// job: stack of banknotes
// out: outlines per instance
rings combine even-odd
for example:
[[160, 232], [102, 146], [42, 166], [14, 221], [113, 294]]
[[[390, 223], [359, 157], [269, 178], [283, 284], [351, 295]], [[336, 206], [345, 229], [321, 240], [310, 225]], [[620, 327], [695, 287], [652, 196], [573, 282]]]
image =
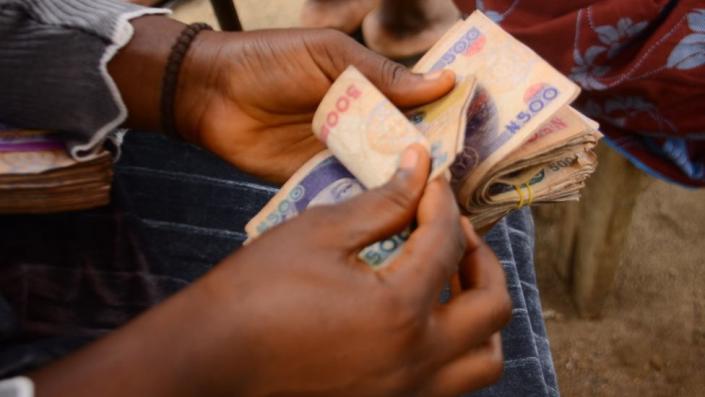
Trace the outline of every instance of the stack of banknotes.
[[63, 142], [53, 132], [30, 130], [5, 130], [0, 127], [0, 213], [49, 213], [97, 207], [109, 203], [112, 174], [112, 158], [109, 152], [105, 151], [86, 161], [79, 162], [70, 157]]
[[[465, 20], [454, 25], [413, 68], [415, 72], [426, 73], [450, 68], [457, 76], [456, 86], [448, 95], [431, 104], [405, 112], [400, 111], [388, 100], [354, 67], [349, 67], [334, 83], [318, 108], [313, 121], [313, 131], [329, 148], [308, 161], [246, 227], [249, 239], [255, 238], [274, 226], [300, 214], [308, 207], [340, 202], [363, 191], [384, 184], [396, 170], [400, 154], [410, 143], [419, 143], [428, 148], [432, 158], [432, 177], [449, 177], [462, 211], [478, 229], [489, 226], [514, 209], [534, 204], [577, 200], [586, 180], [595, 169], [597, 162], [593, 149], [601, 137], [597, 124], [569, 106], [579, 93], [579, 88], [530, 49], [519, 42], [477, 10]], [[392, 257], [408, 236], [408, 230], [364, 249], [359, 256], [373, 266], [380, 266]]]

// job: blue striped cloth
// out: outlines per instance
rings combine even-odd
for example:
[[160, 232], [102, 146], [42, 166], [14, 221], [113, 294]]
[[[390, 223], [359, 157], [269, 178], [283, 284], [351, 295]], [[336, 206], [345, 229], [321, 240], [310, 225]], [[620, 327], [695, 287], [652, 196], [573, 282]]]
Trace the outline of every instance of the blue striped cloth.
[[537, 287], [533, 261], [534, 225], [529, 208], [525, 208], [508, 215], [487, 234], [486, 241], [493, 249], [503, 265], [513, 306], [511, 322], [502, 332], [502, 340], [505, 357], [505, 368], [503, 378], [496, 385], [471, 395], [476, 396], [559, 396], [558, 386], [542, 313], [539, 291]]

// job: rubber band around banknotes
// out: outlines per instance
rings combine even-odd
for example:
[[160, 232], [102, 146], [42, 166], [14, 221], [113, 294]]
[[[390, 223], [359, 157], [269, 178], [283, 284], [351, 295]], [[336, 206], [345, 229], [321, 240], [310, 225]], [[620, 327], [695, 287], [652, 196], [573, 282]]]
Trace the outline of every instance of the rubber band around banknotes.
[[[515, 190], [519, 196], [519, 200], [516, 207], [518, 209], [522, 208], [525, 206], [529, 206], [533, 203], [534, 195], [533, 190], [530, 184], [526, 183], [519, 185], [514, 185]], [[525, 201], [523, 192], [521, 187], [526, 187], [527, 195], [526, 201]]]

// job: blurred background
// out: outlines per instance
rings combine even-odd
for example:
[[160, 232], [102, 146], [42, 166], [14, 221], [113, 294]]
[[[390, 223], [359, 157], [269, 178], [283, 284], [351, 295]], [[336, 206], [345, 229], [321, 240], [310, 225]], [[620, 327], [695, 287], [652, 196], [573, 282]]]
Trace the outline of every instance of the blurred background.
[[[561, 391], [563, 396], [705, 396], [705, 233], [705, 191], [689, 190], [651, 178], [617, 156], [603, 144], [598, 173], [591, 181], [582, 202], [533, 209], [537, 226], [536, 264], [545, 317]], [[302, 0], [235, 0], [244, 30], [297, 26]], [[209, 0], [181, 0], [173, 3], [174, 17], [185, 22], [205, 21], [218, 26]]]

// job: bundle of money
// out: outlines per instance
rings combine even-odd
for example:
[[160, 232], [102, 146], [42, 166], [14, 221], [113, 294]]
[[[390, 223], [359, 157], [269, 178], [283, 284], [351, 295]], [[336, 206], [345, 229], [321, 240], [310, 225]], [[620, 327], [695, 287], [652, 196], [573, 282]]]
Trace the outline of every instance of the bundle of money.
[[63, 142], [51, 132], [31, 130], [0, 130], [0, 213], [48, 213], [97, 207], [108, 203], [112, 174], [112, 157], [106, 150], [87, 161], [79, 162], [69, 156]]
[[[433, 162], [432, 178], [442, 174], [450, 179], [460, 207], [476, 228], [487, 227], [514, 209], [533, 204], [577, 200], [586, 180], [596, 167], [597, 160], [593, 150], [601, 136], [597, 124], [569, 106], [579, 92], [579, 88], [530, 49], [519, 42], [480, 12], [476, 12], [454, 25], [413, 68], [415, 72], [426, 73], [448, 68], [455, 72], [457, 83], [453, 91], [436, 102], [407, 112], [406, 117], [354, 68], [350, 67], [333, 84], [315, 114], [312, 130], [329, 148], [304, 165], [245, 228], [250, 239], [316, 205], [336, 203], [384, 183], [395, 171], [400, 153], [411, 143], [417, 142], [429, 148]], [[373, 267], [383, 265], [396, 253], [409, 234], [408, 230], [364, 249], [359, 256]]]

